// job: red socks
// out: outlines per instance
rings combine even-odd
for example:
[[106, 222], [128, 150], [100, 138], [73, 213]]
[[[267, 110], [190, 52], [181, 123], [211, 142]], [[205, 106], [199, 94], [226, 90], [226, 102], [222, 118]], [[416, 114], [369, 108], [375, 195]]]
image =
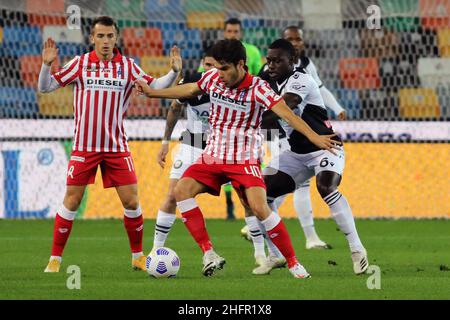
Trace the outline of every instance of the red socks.
[[271, 240], [280, 251], [286, 259], [289, 269], [299, 262], [298, 261], [295, 255], [295, 252], [292, 245], [290, 237], [285, 226], [283, 222], [278, 215], [272, 213], [267, 219], [262, 222]]
[[73, 224], [73, 220], [68, 220], [62, 217], [57, 213], [55, 218], [54, 225], [53, 243], [52, 247], [52, 251], [51, 256], [62, 256], [65, 246], [70, 234]]
[[212, 245], [210, 241], [203, 216], [201, 211], [193, 198], [182, 201], [176, 203], [182, 214], [182, 220], [189, 231], [191, 235], [195, 240], [203, 252], [205, 252], [212, 249]]
[[138, 217], [132, 218], [124, 216], [124, 225], [128, 235], [130, 246], [132, 253], [137, 253], [142, 252], [143, 230], [143, 217], [141, 213]]

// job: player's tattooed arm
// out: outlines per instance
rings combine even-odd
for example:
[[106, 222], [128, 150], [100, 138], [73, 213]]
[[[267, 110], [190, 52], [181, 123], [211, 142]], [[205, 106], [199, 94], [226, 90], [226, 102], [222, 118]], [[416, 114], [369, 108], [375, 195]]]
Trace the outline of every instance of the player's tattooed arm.
[[334, 149], [339, 149], [342, 143], [331, 139], [337, 134], [325, 135], [320, 135], [313, 131], [309, 125], [302, 119], [295, 114], [288, 106], [284, 100], [280, 100], [280, 101], [270, 109], [284, 120], [293, 128], [297, 131], [301, 133], [305, 136], [314, 144], [321, 149], [327, 150], [335, 154]]
[[135, 84], [137, 91], [141, 94], [145, 95], [150, 98], [164, 98], [175, 99], [192, 98], [200, 95], [204, 93], [195, 82], [193, 83], [189, 83], [168, 88], [164, 89], [156, 90], [151, 88], [145, 81], [141, 80], [136, 80]]

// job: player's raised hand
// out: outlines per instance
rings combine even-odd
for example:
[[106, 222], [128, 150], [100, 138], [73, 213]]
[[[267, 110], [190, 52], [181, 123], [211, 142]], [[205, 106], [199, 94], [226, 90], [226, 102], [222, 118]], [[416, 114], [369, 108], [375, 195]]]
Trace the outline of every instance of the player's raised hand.
[[311, 142], [321, 149], [323, 149], [327, 150], [336, 155], [334, 151], [334, 149], [338, 150], [342, 149], [341, 148], [342, 143], [338, 141], [332, 139], [332, 137], [334, 137], [338, 134], [332, 134], [330, 135], [318, 135], [311, 140]]
[[338, 120], [344, 120], [346, 119], [346, 115], [345, 111], [343, 111], [337, 115]]
[[177, 46], [173, 46], [171, 49], [170, 54], [170, 59], [171, 67], [174, 72], [180, 72], [182, 68], [182, 59], [181, 57], [179, 48]]
[[166, 157], [168, 153], [169, 149], [169, 147], [168, 143], [163, 143], [157, 155], [157, 161], [159, 165], [163, 168], [164, 168], [166, 161]]
[[44, 42], [42, 54], [43, 63], [49, 66], [55, 61], [58, 55], [58, 49], [55, 42], [52, 38], [49, 38]]

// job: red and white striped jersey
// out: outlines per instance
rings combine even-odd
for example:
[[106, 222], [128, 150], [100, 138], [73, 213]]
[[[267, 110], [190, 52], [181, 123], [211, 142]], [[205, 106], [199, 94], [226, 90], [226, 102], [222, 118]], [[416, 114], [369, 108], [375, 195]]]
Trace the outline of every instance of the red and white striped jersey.
[[114, 58], [109, 61], [103, 61], [99, 59], [94, 51], [76, 57], [69, 62], [59, 71], [53, 75], [54, 79], [63, 87], [70, 84], [74, 84], [74, 117], [75, 125], [73, 143], [73, 150], [91, 152], [122, 152], [129, 151], [126, 134], [123, 125], [124, 115], [129, 105], [134, 81], [138, 78], [144, 78], [149, 84], [154, 80], [134, 63], [133, 59], [122, 56], [118, 50], [114, 48]]
[[282, 98], [273, 91], [267, 82], [258, 77], [255, 77], [247, 73], [239, 86], [233, 89], [226, 87], [219, 77], [219, 73], [217, 69], [212, 69], [204, 74], [203, 76], [197, 83], [200, 89], [210, 95], [211, 106], [209, 119], [210, 127], [210, 132], [204, 153], [212, 157], [229, 162], [244, 161], [249, 160], [256, 161], [260, 159], [261, 155], [263, 137], [260, 130], [262, 115], [265, 110], [271, 108], [281, 100]]

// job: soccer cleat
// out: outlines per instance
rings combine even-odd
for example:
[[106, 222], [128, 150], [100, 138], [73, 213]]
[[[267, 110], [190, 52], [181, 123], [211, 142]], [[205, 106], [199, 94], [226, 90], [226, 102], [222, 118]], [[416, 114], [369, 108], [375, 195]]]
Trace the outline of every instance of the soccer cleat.
[[352, 257], [353, 265], [353, 269], [355, 273], [355, 274], [359, 275], [365, 273], [369, 265], [367, 256], [367, 252], [364, 248], [363, 251], [359, 252], [352, 252], [351, 257]]
[[139, 270], [146, 271], [146, 257], [147, 256], [143, 255], [136, 259], [132, 259], [132, 268], [135, 270]]
[[312, 277], [310, 275], [303, 266], [299, 263], [298, 263], [293, 266], [294, 267], [289, 268], [289, 270], [294, 277], [297, 278], [301, 278], [303, 279]]
[[250, 234], [249, 229], [247, 225], [245, 225], [240, 231], [241, 236], [245, 238], [243, 239], [249, 240], [247, 241], [252, 241], [251, 235]]
[[259, 255], [255, 257], [255, 265], [257, 265], [257, 267], [252, 270], [252, 273], [256, 275], [262, 275], [269, 274], [272, 269], [268, 264], [267, 261], [268, 261], [267, 257], [266, 257], [262, 255]]
[[319, 239], [311, 240], [306, 239], [306, 249], [310, 250], [311, 249], [331, 249], [331, 246]]
[[61, 262], [57, 259], [51, 259], [48, 264], [45, 270], [43, 271], [46, 273], [54, 273], [59, 272], [60, 266], [61, 266]]
[[226, 262], [224, 258], [220, 256], [211, 249], [211, 250], [206, 251], [203, 257], [203, 267], [202, 271], [203, 275], [207, 276], [208, 277], [213, 275], [216, 270], [221, 270]]
[[270, 257], [266, 259], [266, 261], [259, 265], [257, 268], [253, 269], [252, 273], [256, 275], [263, 275], [270, 274], [271, 270], [278, 268], [284, 268], [286, 264], [286, 260], [283, 258], [279, 258], [275, 256], [270, 256]]

